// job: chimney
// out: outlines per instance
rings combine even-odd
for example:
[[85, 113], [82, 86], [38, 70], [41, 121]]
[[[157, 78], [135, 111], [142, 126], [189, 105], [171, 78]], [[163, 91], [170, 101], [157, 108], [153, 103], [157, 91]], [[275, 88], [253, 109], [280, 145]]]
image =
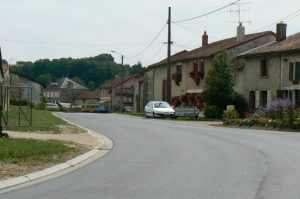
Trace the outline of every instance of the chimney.
[[205, 30], [204, 33], [202, 37], [202, 47], [209, 45], [208, 44], [208, 36]]
[[281, 41], [287, 38], [286, 37], [287, 24], [286, 24], [282, 22], [281, 22], [277, 24], [276, 35], [276, 41]]
[[68, 88], [71, 89], [73, 88], [73, 83], [70, 81], [68, 81]]
[[243, 41], [245, 38], [245, 27], [241, 24], [243, 23], [239, 23], [239, 26], [237, 28], [237, 41], [238, 43]]

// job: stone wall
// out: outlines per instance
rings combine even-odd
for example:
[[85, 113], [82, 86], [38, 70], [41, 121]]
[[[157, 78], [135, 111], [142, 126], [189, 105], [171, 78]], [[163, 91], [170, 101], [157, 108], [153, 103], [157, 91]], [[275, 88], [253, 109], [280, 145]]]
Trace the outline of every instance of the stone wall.
[[[239, 71], [238, 76], [238, 84], [235, 88], [235, 90], [242, 94], [247, 102], [249, 103], [249, 91], [268, 91], [268, 99], [269, 97], [268, 103], [277, 97], [277, 91], [281, 89], [280, 83], [281, 75], [281, 59], [278, 57], [261, 57], [259, 58], [250, 58], [246, 59], [246, 63], [243, 69]], [[261, 76], [261, 59], [268, 59], [268, 64], [267, 68], [268, 72], [268, 76], [264, 77]], [[255, 95], [258, 96], [258, 94]]]
[[[27, 79], [19, 76], [13, 73], [11, 73], [10, 76], [10, 85], [13, 87], [31, 87], [32, 89], [32, 97], [33, 103], [37, 104], [40, 103], [41, 91], [42, 93], [43, 86], [40, 84]], [[11, 91], [10, 96], [11, 99], [18, 99], [19, 97], [22, 99], [26, 99], [30, 101], [30, 90], [28, 89], [21, 89], [21, 94], [19, 90], [20, 89], [12, 88], [9, 90]]]

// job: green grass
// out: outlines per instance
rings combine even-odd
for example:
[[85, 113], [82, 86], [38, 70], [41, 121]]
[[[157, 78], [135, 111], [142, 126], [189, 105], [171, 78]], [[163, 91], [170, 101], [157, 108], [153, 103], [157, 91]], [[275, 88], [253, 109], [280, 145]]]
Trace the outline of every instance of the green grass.
[[[68, 123], [61, 119], [54, 116], [51, 112], [32, 109], [32, 126], [30, 126], [25, 117], [23, 113], [21, 113], [21, 126], [19, 126], [19, 111], [18, 107], [15, 107], [11, 106], [8, 112], [8, 126], [4, 128], [6, 129], [4, 130], [23, 131], [27, 131], [32, 132], [41, 131], [57, 133], [60, 133], [59, 125], [69, 125]], [[30, 110], [24, 107], [24, 111], [28, 118], [30, 115]], [[6, 112], [4, 112], [5, 116]]]
[[68, 146], [66, 142], [53, 140], [41, 141], [43, 140], [23, 139], [13, 139], [10, 138], [6, 139], [0, 139], [0, 161], [8, 163], [22, 163], [38, 161], [49, 162], [58, 161], [64, 154], [72, 152], [76, 152], [78, 149], [74, 147]]

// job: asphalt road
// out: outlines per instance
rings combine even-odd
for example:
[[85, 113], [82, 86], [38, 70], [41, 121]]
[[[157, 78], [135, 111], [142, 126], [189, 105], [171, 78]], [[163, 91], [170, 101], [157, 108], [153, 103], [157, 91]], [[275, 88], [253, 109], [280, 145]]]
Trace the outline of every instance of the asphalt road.
[[172, 122], [132, 117], [113, 114], [75, 114], [65, 113], [61, 115], [67, 119], [104, 134], [113, 139], [114, 147], [111, 152], [102, 158], [84, 167], [60, 177], [31, 186], [0, 194], [0, 199], [100, 199], [138, 198], [169, 199], [188, 199], [192, 198], [207, 199], [300, 199], [300, 134], [296, 133], [278, 132], [211, 127], [203, 127], [194, 125], [176, 124]]

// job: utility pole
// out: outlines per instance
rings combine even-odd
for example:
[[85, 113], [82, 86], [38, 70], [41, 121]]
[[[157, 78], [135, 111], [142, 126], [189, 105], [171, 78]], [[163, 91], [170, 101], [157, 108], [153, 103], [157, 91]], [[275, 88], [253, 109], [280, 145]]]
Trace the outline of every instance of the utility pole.
[[120, 108], [122, 113], [123, 111], [123, 104], [124, 106], [123, 101], [123, 88], [124, 74], [124, 68], [123, 64], [124, 66], [123, 60], [124, 62], [124, 57], [125, 56], [121, 55], [121, 68], [122, 66], [121, 73], [122, 73], [121, 76], [121, 103]]
[[168, 14], [168, 47], [167, 64], [167, 78], [166, 87], [167, 102], [171, 103], [171, 71], [171, 43], [172, 45], [171, 36], [171, 7], [169, 7]]

